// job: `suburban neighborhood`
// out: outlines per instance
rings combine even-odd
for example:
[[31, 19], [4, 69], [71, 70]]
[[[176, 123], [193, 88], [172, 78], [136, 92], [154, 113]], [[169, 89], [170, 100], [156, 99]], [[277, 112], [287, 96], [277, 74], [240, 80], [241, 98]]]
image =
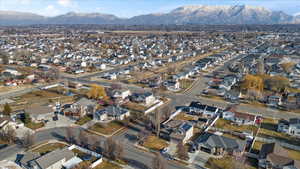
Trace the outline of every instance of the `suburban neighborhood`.
[[[0, 169], [173, 169], [300, 169], [300, 34], [297, 25], [247, 25], [239, 26], [234, 24], [197, 26], [192, 24], [183, 25], [175, 24], [144, 26], [135, 25], [59, 24], [39, 24], [16, 26], [4, 26], [0, 25]], [[187, 8], [185, 12], [193, 9]]]

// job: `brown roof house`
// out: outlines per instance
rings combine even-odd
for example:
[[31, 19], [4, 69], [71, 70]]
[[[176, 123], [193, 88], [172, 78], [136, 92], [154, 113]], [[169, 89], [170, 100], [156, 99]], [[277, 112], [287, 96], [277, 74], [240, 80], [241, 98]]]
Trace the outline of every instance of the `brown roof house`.
[[259, 167], [269, 169], [300, 169], [299, 161], [297, 161], [289, 157], [288, 151], [282, 147], [277, 143], [269, 143], [267, 144], [263, 144], [259, 154]]

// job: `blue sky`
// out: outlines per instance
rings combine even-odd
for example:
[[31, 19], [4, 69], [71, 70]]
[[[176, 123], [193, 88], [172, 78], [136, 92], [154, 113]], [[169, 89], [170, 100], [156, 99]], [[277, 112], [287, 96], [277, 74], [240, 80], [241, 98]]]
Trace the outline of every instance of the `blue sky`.
[[280, 10], [292, 15], [300, 12], [300, 0], [0, 0], [0, 10], [6, 10], [27, 12], [31, 12], [47, 16], [53, 16], [65, 13], [72, 11], [77, 12], [97, 12], [104, 13], [113, 14], [120, 17], [130, 17], [142, 14], [155, 13], [161, 13], [168, 12], [173, 9], [180, 6], [187, 5], [243, 5], [262, 6], [274, 10]]

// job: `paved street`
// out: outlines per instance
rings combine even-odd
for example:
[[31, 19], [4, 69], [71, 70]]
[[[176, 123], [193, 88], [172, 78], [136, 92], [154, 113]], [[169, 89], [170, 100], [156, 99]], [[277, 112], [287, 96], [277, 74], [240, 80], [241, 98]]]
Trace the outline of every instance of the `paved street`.
[[[150, 167], [154, 156], [152, 153], [147, 152], [138, 149], [131, 144], [128, 144], [128, 141], [121, 142], [123, 144], [124, 150], [124, 157], [129, 161], [130, 165], [136, 168], [141, 169], [146, 169]], [[35, 133], [35, 143], [42, 142], [54, 139], [60, 140], [64, 140], [66, 133], [66, 128], [53, 128], [51, 129], [43, 130]], [[0, 151], [0, 160], [3, 160], [8, 158], [11, 159], [11, 157], [15, 157], [17, 153], [21, 153], [25, 150], [16, 145], [15, 145], [8, 147]], [[90, 139], [90, 140], [89, 144], [93, 144], [94, 142], [99, 141], [102, 143], [101, 147], [103, 147], [103, 144], [105, 140], [105, 138], [101, 136], [95, 135], [91, 135], [93, 139]], [[186, 167], [177, 164], [172, 162], [168, 162], [168, 169], [185, 169]], [[78, 127], [73, 127], [73, 132], [75, 136], [79, 135], [80, 130], [84, 130], [82, 128]]]

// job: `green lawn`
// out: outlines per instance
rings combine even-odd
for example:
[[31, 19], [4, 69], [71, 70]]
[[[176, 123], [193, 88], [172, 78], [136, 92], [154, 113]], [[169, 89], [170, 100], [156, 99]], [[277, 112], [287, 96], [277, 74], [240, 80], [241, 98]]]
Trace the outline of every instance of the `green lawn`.
[[39, 123], [31, 122], [30, 123], [26, 123], [25, 125], [26, 127], [31, 129], [34, 130], [44, 127], [44, 123], [42, 122]]
[[32, 150], [34, 152], [39, 152], [41, 154], [45, 154], [49, 152], [53, 151], [57, 149], [61, 149], [67, 146], [67, 145], [60, 143], [50, 143], [39, 147]]
[[258, 129], [256, 126], [248, 125], [240, 125], [242, 126], [231, 124], [233, 122], [223, 119], [220, 118], [220, 120], [219, 118], [215, 124], [215, 127], [218, 128], [232, 131], [239, 132], [252, 131], [250, 132], [256, 133]]
[[75, 124], [80, 125], [82, 125], [92, 120], [92, 117], [87, 115], [84, 116], [75, 122]]
[[238, 160], [237, 160], [232, 157], [228, 156], [218, 159], [212, 158], [209, 158], [209, 159], [205, 165], [205, 167], [212, 169], [229, 169], [238, 168], [251, 169], [255, 169], [257, 168], [246, 164], [238, 163]]
[[119, 166], [108, 161], [104, 160], [103, 161], [100, 165], [99, 165], [94, 168], [95, 169], [121, 169], [123, 168]]
[[122, 105], [122, 106], [127, 109], [140, 112], [143, 112], [147, 110], [147, 107], [144, 106], [137, 103], [132, 102], [128, 102]]
[[153, 135], [150, 135], [152, 136], [146, 137], [148, 138], [144, 141], [143, 146], [150, 149], [155, 150], [160, 150], [168, 146], [168, 143], [164, 140], [157, 137]]
[[113, 134], [115, 132], [124, 127], [121, 122], [115, 121], [105, 124], [97, 123], [90, 127], [89, 129], [96, 132], [107, 135]]
[[184, 113], [180, 113], [176, 116], [175, 116], [174, 120], [182, 120], [186, 121], [191, 120], [195, 120], [198, 118], [195, 116], [189, 115]]

